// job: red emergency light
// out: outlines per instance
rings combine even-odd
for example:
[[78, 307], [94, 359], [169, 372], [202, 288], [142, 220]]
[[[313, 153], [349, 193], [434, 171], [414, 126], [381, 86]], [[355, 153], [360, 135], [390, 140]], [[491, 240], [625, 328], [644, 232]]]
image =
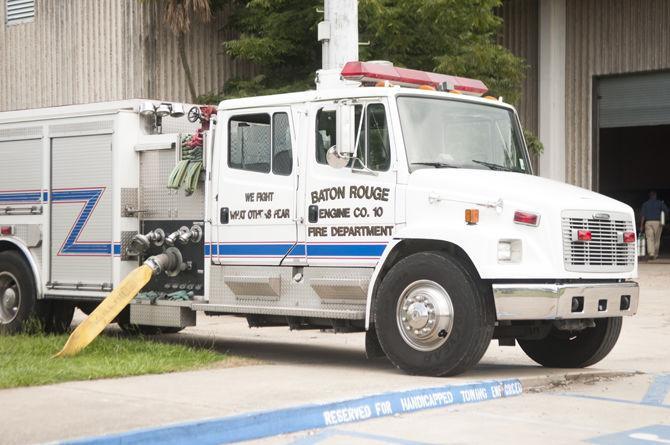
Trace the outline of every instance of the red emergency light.
[[577, 240], [582, 241], [591, 241], [592, 239], [592, 235], [591, 231], [587, 230], [577, 230]]
[[489, 90], [482, 81], [455, 76], [395, 67], [391, 64], [387, 64], [372, 62], [347, 62], [343, 68], [341, 74], [344, 79], [358, 81], [372, 86], [380, 81], [387, 81], [391, 84], [410, 87], [429, 86], [441, 91], [457, 91], [470, 95], [481, 96]]

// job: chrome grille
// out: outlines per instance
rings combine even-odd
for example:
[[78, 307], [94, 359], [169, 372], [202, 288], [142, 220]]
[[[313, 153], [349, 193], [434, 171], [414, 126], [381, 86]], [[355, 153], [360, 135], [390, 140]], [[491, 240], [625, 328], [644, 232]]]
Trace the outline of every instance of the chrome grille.
[[[573, 271], [604, 272], [629, 271], [634, 268], [636, 257], [636, 243], [625, 243], [619, 241], [623, 232], [634, 231], [633, 222], [627, 214], [607, 212], [611, 219], [597, 219], [593, 216], [598, 212], [588, 211], [564, 211], [562, 217], [562, 228], [564, 260], [566, 270]], [[587, 242], [577, 241], [572, 241], [573, 230], [587, 230], [591, 232], [592, 240]]]

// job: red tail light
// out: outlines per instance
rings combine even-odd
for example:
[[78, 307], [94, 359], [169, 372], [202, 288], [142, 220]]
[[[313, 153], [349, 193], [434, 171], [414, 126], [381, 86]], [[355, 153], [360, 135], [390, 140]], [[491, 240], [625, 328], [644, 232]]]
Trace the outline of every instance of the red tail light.
[[580, 241], [591, 241], [592, 239], [592, 235], [591, 231], [587, 230], [577, 230], [577, 239]]
[[636, 237], [635, 232], [629, 232], [624, 232], [623, 235], [623, 242], [626, 243], [633, 243], [636, 241]]
[[518, 211], [515, 211], [514, 216], [514, 222], [520, 224], [534, 226], [539, 226], [539, 215], [534, 213]]
[[0, 229], [0, 234], [3, 235], [11, 235], [13, 234], [13, 230], [12, 226], [1, 226]]

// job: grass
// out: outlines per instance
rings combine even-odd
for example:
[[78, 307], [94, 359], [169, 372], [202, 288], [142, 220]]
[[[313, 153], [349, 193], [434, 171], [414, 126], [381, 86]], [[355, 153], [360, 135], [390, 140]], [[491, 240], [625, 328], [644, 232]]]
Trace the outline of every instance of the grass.
[[199, 368], [230, 359], [227, 355], [208, 349], [191, 347], [183, 345], [161, 343], [142, 338], [133, 339], [106, 335], [102, 335], [76, 357], [61, 359], [50, 358], [65, 345], [67, 335], [54, 336], [21, 334], [9, 336], [0, 336], [0, 389], [24, 386], [32, 386], [79, 380], [91, 380], [95, 379], [171, 372]]

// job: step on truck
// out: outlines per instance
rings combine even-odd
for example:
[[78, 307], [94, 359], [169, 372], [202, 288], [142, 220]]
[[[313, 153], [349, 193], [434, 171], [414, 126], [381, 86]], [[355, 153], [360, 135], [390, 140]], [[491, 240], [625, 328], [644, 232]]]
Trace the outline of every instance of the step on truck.
[[143, 333], [176, 332], [196, 323], [196, 313], [245, 317], [250, 327], [279, 326], [347, 332], [366, 332], [366, 349], [370, 355], [384, 354], [397, 367], [411, 374], [455, 375], [477, 365], [493, 338], [505, 346], [518, 344], [535, 362], [552, 367], [588, 367], [605, 357], [617, 342], [623, 317], [635, 314], [638, 304], [635, 214], [629, 206], [591, 191], [535, 176], [515, 108], [487, 95], [481, 81], [398, 68], [387, 63], [351, 62], [336, 72], [320, 70], [315, 91], [227, 100], [213, 108], [140, 100], [59, 107], [0, 113], [0, 229], [0, 329], [7, 333], [18, 332], [35, 317], [51, 332], [67, 330], [76, 307], [88, 313], [135, 267], [163, 252], [169, 252], [169, 262], [147, 261], [157, 275], [116, 319], [124, 330]]

